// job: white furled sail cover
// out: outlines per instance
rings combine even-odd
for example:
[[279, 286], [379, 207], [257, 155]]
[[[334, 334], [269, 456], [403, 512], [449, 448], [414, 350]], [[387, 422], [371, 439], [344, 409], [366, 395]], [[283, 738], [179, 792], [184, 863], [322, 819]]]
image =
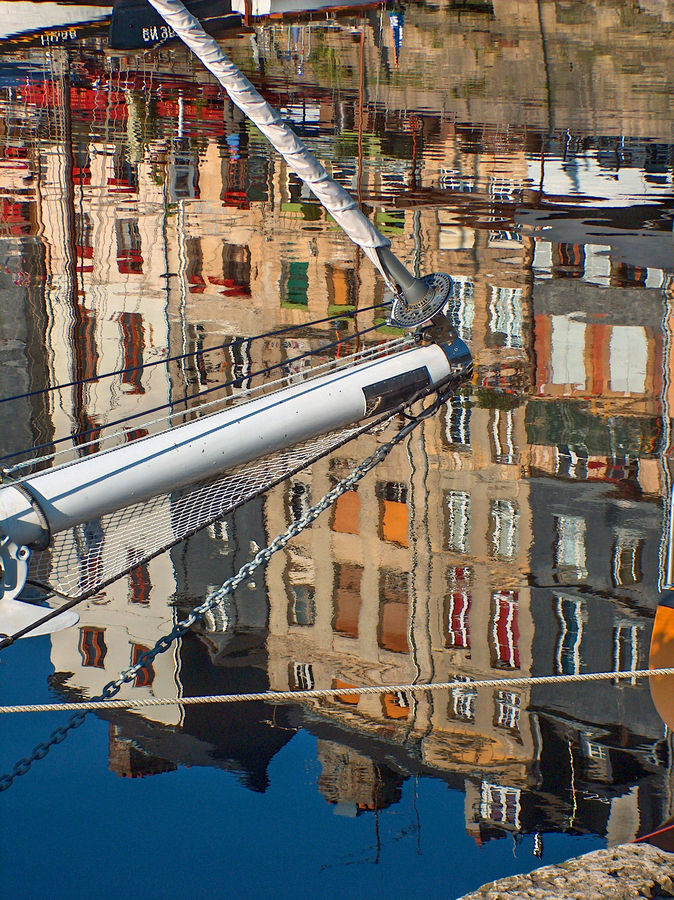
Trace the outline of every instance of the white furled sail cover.
[[390, 247], [390, 241], [380, 233], [361, 211], [356, 202], [343, 187], [333, 180], [322, 165], [310, 152], [272, 106], [260, 95], [252, 84], [229, 59], [214, 39], [207, 34], [194, 16], [188, 12], [180, 0], [148, 0], [181, 39], [216, 78], [228, 94], [233, 103], [254, 123], [286, 161], [288, 165], [307, 185], [352, 241], [358, 244], [392, 287], [391, 281], [378, 259], [376, 248]]

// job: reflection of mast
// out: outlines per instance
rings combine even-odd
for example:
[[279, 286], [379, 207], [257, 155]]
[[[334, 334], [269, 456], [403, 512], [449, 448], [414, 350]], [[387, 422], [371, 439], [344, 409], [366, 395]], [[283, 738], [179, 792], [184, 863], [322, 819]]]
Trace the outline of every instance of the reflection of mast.
[[[86, 434], [95, 424], [85, 411], [84, 381], [94, 376], [95, 357], [88, 359], [87, 333], [89, 324], [87, 311], [79, 300], [77, 278], [77, 255], [72, 122], [70, 57], [68, 49], [64, 48], [61, 55], [60, 80], [60, 95], [63, 108], [63, 205], [65, 230], [64, 241], [66, 288], [67, 301], [73, 315], [70, 343], [73, 350], [73, 411], [74, 421], [72, 432], [76, 443], [90, 440], [92, 435]], [[87, 448], [87, 452], [94, 450], [96, 445]]]

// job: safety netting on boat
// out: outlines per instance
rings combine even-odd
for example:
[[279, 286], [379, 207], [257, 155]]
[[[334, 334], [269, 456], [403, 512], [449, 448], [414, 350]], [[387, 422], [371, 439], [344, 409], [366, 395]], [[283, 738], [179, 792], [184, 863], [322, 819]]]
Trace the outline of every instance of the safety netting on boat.
[[[280, 483], [364, 432], [386, 421], [386, 416], [345, 427], [232, 469], [218, 477], [184, 487], [126, 507], [55, 534], [47, 549], [34, 552], [30, 560], [28, 582], [69, 600], [83, 600], [93, 596], [116, 580]], [[395, 339], [356, 354], [360, 360], [386, 356], [409, 344], [408, 339]], [[285, 386], [325, 374], [325, 364], [287, 376], [284, 381]], [[330, 362], [331, 369], [354, 364], [351, 357]]]

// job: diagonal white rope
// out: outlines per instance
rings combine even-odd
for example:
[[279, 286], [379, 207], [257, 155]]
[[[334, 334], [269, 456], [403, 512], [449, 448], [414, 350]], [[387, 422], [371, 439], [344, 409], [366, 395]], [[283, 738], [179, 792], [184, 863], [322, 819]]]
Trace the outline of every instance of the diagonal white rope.
[[626, 671], [589, 673], [476, 680], [469, 682], [458, 680], [444, 682], [396, 684], [287, 691], [273, 691], [191, 697], [155, 698], [151, 697], [143, 698], [68, 702], [48, 704], [34, 704], [10, 706], [0, 706], [0, 714], [39, 712], [89, 711], [111, 709], [132, 709], [172, 705], [199, 705], [215, 703], [269, 702], [297, 702], [308, 699], [323, 699], [338, 698], [345, 695], [353, 696], [374, 695], [401, 691], [411, 693], [459, 688], [472, 690], [480, 687], [505, 688], [604, 681], [616, 681], [654, 676], [674, 676], [674, 667]]
[[352, 241], [360, 246], [380, 272], [390, 287], [394, 287], [378, 256], [376, 249], [390, 247], [390, 240], [380, 233], [361, 211], [357, 203], [343, 187], [333, 180], [322, 165], [311, 153], [273, 107], [262, 97], [251, 83], [228, 58], [214, 39], [206, 33], [197, 19], [187, 11], [180, 0], [148, 0], [178, 36], [222, 85], [232, 101], [255, 125], [283, 157], [289, 166], [307, 185]]

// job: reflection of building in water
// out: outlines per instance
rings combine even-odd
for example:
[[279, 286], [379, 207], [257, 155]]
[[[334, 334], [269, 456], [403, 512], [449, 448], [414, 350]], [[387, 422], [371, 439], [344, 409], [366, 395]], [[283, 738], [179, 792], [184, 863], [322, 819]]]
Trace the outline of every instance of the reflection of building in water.
[[[320, 741], [321, 789], [329, 800], [370, 810], [397, 801], [401, 780], [346, 745], [355, 733], [367, 747], [379, 739], [409, 754], [409, 764], [465, 787], [467, 828], [480, 839], [542, 827], [588, 829], [626, 839], [645, 824], [638, 810], [658, 791], [660, 740], [640, 684], [581, 693], [476, 688], [485, 676], [580, 670], [586, 658], [624, 669], [643, 663], [651, 604], [642, 573], [656, 570], [654, 508], [627, 493], [615, 501], [600, 488], [576, 498], [563, 479], [623, 480], [653, 497], [661, 490], [655, 455], [661, 354], [655, 270], [633, 271], [597, 246], [536, 241], [513, 226], [513, 210], [532, 193], [530, 159], [541, 143], [524, 129], [474, 131], [446, 115], [447, 85], [424, 85], [423, 103], [414, 103], [414, 87], [397, 82], [385, 88], [389, 111], [365, 110], [360, 158], [352, 103], [335, 104], [309, 85], [285, 113], [317, 140], [337, 178], [354, 189], [362, 162], [361, 191], [392, 206], [376, 210], [376, 221], [409, 267], [450, 272], [456, 284], [449, 316], [476, 356], [476, 389], [456, 395], [444, 410], [270, 564], [172, 654], [163, 654], [126, 689], [126, 696], [336, 686], [338, 700], [311, 704], [306, 719], [344, 728], [345, 746]], [[234, 380], [233, 393], [245, 388], [251, 372], [339, 337], [332, 326], [223, 349], [138, 373], [135, 366], [332, 313], [347, 319], [383, 297], [373, 273], [297, 180], [219, 98], [212, 86], [166, 76], [156, 106], [147, 106], [134, 73], [114, 71], [73, 91], [73, 161], [63, 140], [42, 145], [24, 164], [42, 188], [10, 213], [42, 233], [45, 319], [49, 351], [43, 364], [52, 380], [93, 379], [76, 394], [53, 404], [52, 421], [35, 434], [97, 428], [105, 421]], [[93, 694], [173, 624], [172, 598], [184, 609], [230, 574], [385, 438], [377, 434], [347, 447], [221, 524], [134, 572], [83, 608], [80, 628], [52, 637], [56, 671], [73, 673], [66, 688]], [[110, 762], [122, 774], [150, 773], [178, 763], [217, 765], [238, 772], [256, 790], [267, 786], [266, 763], [293, 733], [277, 728], [284, 710], [265, 707], [238, 710], [161, 708], [116, 720]], [[462, 682], [448, 694], [389, 693], [361, 698], [349, 691], [353, 685], [455, 679]], [[406, 30], [406, 52], [433, 62], [427, 26]], [[25, 89], [20, 100], [52, 114], [57, 104], [48, 92]], [[346, 65], [356, 61], [350, 34], [332, 29]], [[607, 311], [604, 285], [630, 301]], [[527, 466], [556, 479], [531, 482], [522, 478]], [[371, 310], [356, 317], [360, 328], [379, 323]], [[537, 397], [525, 407], [518, 397], [536, 383]], [[523, 51], [509, 44], [507, 58], [521, 64]], [[87, 116], [93, 116], [93, 135], [80, 139]], [[29, 385], [44, 384], [45, 374], [36, 366]], [[126, 371], [108, 382], [99, 376], [112, 368]], [[636, 712], [627, 723], [616, 698]], [[397, 112], [417, 107], [427, 110], [421, 118]], [[76, 195], [67, 200], [68, 165]], [[5, 184], [17, 200], [22, 183]], [[130, 741], [148, 750], [141, 760]]]
[[400, 775], [347, 747], [329, 741], [319, 740], [317, 744], [317, 755], [322, 767], [318, 782], [318, 788], [329, 803], [335, 805], [335, 811], [342, 815], [358, 815], [360, 812], [383, 809], [400, 800], [403, 779]]

